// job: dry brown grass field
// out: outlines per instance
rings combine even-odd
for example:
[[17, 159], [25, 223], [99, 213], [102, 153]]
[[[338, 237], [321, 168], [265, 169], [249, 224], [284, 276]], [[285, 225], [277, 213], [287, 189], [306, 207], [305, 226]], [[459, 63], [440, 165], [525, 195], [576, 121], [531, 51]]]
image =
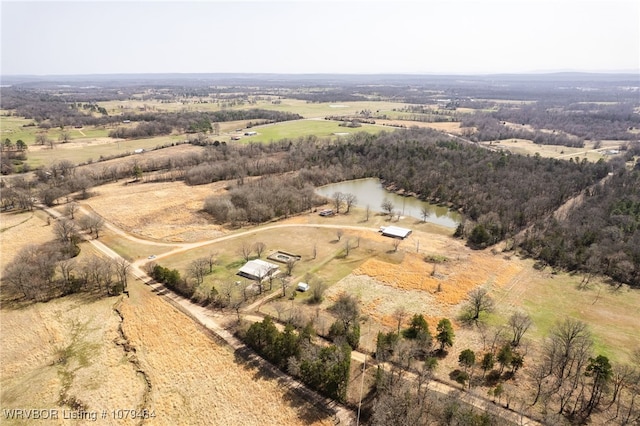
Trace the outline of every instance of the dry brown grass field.
[[53, 227], [47, 224], [46, 216], [43, 212], [37, 211], [32, 212], [6, 212], [0, 213], [0, 276], [3, 270], [13, 259], [15, 254], [23, 247], [27, 244], [40, 244], [54, 239]]
[[95, 212], [124, 230], [145, 238], [176, 242], [215, 238], [224, 232], [219, 226], [213, 225], [201, 212], [205, 197], [224, 191], [225, 183], [221, 182], [206, 185], [188, 186], [183, 182], [157, 183], [130, 183], [120, 181], [95, 188], [98, 196], [91, 198], [86, 202]]
[[461, 132], [460, 122], [421, 122], [405, 120], [376, 120], [376, 124], [380, 125], [393, 126], [403, 126], [408, 128], [412, 127], [427, 128], [431, 128], [437, 130], [451, 133], [456, 134], [460, 134]]
[[537, 153], [543, 157], [556, 158], [568, 160], [571, 158], [579, 158], [580, 161], [586, 158], [588, 161], [595, 162], [601, 159], [607, 160], [612, 155], [606, 155], [605, 151], [610, 150], [617, 150], [620, 145], [620, 141], [601, 141], [601, 148], [594, 150], [594, 143], [587, 141], [584, 148], [576, 148], [553, 145], [544, 145], [536, 144], [529, 140], [519, 139], [509, 139], [491, 142], [482, 142], [483, 145], [507, 150], [515, 154], [528, 155], [534, 155]]

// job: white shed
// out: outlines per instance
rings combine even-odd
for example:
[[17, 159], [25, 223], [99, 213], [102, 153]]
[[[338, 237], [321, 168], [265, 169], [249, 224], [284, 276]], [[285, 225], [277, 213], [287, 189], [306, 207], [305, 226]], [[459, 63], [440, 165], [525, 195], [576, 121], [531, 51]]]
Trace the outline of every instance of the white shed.
[[298, 291], [305, 292], [309, 289], [309, 284], [303, 282], [299, 282], [301, 283], [298, 283], [297, 288]]
[[384, 237], [385, 236], [404, 239], [410, 235], [412, 231], [409, 229], [399, 227], [395, 226], [388, 226], [386, 227], [380, 227], [380, 231]]

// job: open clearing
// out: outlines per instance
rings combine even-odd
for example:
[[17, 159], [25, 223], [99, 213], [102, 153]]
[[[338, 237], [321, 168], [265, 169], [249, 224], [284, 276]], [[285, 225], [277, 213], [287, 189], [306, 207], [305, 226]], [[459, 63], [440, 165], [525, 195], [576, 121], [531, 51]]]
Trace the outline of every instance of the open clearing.
[[250, 129], [258, 134], [254, 136], [242, 136], [242, 141], [251, 142], [266, 142], [275, 141], [287, 138], [292, 139], [314, 135], [320, 138], [329, 137], [335, 137], [335, 133], [348, 133], [346, 134], [361, 132], [378, 133], [385, 129], [383, 127], [365, 124], [360, 127], [353, 128], [347, 127], [341, 127], [339, 121], [317, 120], [295, 120], [261, 126], [256, 126]]
[[486, 146], [491, 146], [495, 148], [502, 148], [515, 154], [528, 155], [534, 155], [537, 153], [543, 157], [564, 159], [567, 160], [578, 157], [580, 161], [586, 158], [588, 161], [595, 162], [601, 159], [607, 160], [612, 155], [606, 155], [604, 151], [611, 150], [617, 150], [622, 142], [618, 141], [602, 141], [600, 148], [594, 150], [594, 142], [586, 141], [584, 148], [576, 148], [554, 145], [544, 145], [536, 144], [530, 140], [518, 139], [509, 139], [491, 142], [483, 142], [482, 144]]

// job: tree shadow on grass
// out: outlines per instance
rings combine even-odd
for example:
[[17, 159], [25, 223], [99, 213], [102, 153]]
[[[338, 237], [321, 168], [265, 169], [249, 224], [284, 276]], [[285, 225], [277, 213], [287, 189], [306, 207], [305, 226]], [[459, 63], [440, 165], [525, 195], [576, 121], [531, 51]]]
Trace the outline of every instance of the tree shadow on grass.
[[335, 414], [332, 409], [325, 404], [324, 399], [308, 389], [301, 383], [295, 379], [287, 376], [273, 365], [258, 355], [248, 347], [244, 346], [234, 351], [234, 361], [248, 373], [253, 373], [252, 379], [255, 381], [262, 380], [274, 380], [278, 382], [278, 386], [285, 391], [283, 398], [291, 407], [295, 409], [297, 415], [304, 425], [332, 418]]

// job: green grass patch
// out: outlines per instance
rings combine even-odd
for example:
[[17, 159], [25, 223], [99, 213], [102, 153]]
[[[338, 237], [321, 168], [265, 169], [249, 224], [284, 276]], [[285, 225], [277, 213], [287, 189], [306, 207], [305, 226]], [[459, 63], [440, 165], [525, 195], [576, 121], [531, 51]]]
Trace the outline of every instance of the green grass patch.
[[357, 128], [341, 127], [339, 122], [324, 120], [297, 120], [255, 127], [250, 130], [259, 133], [254, 136], [243, 136], [241, 141], [250, 142], [269, 142], [287, 138], [292, 139], [307, 136], [314, 135], [320, 138], [329, 137], [333, 138], [340, 137], [339, 134], [348, 134], [360, 132], [378, 133], [385, 129], [381, 126], [363, 125]]

